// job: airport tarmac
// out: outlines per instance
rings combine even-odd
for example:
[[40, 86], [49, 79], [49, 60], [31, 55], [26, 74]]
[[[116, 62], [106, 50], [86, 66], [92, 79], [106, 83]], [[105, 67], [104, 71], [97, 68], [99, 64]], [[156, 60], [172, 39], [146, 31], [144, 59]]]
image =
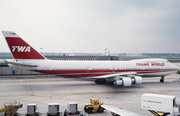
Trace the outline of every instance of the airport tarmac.
[[[102, 85], [95, 84], [92, 80], [85, 78], [71, 78], [49, 77], [43, 77], [35, 79], [11, 79], [7, 78], [1, 77], [0, 82], [0, 104], [4, 104], [6, 102], [10, 102], [14, 100], [19, 102], [23, 104], [23, 108], [22, 108], [17, 111], [21, 114], [25, 114], [27, 111], [27, 104], [32, 103], [38, 103], [38, 112], [45, 114], [48, 110], [48, 103], [60, 103], [60, 112], [64, 112], [67, 107], [67, 102], [78, 102], [78, 109], [83, 112], [84, 105], [89, 104], [89, 98], [98, 98], [104, 103], [118, 107], [122, 107], [124, 109], [147, 116], [154, 116], [148, 111], [140, 109], [140, 105], [141, 95], [145, 93], [153, 93], [169, 95], [175, 95], [176, 97], [180, 97], [180, 82], [177, 81], [177, 78], [180, 78], [180, 75], [175, 74], [165, 77], [165, 82], [160, 84], [159, 80], [160, 78], [143, 78], [143, 84], [137, 85], [133, 85], [130, 87]], [[107, 110], [103, 113], [93, 113], [90, 115], [97, 116], [111, 116], [111, 113]]]

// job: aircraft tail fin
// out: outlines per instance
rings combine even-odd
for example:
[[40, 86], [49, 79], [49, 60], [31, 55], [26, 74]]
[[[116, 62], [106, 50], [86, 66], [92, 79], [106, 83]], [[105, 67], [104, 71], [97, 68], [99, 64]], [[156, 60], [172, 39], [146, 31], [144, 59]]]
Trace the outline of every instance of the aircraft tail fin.
[[14, 32], [12, 31], [2, 31], [3, 34], [6, 40], [10, 50], [12, 54], [14, 59], [45, 59], [45, 57], [41, 54], [38, 52], [27, 43], [19, 36]]

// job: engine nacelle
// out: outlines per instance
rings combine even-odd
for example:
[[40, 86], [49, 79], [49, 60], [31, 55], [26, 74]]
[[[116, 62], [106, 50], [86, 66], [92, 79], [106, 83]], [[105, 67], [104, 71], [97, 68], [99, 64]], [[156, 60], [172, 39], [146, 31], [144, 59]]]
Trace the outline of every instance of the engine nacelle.
[[130, 78], [125, 78], [121, 79], [123, 80], [123, 86], [131, 86], [132, 82]]
[[142, 84], [142, 77], [138, 76], [134, 76], [136, 77], [132, 77], [132, 83], [135, 84]]
[[121, 80], [117, 80], [113, 82], [115, 83], [112, 85], [123, 85], [123, 81]]
[[116, 80], [114, 83], [114, 85], [118, 85], [127, 86], [131, 86], [132, 82], [133, 81], [129, 78], [124, 78], [121, 80]]

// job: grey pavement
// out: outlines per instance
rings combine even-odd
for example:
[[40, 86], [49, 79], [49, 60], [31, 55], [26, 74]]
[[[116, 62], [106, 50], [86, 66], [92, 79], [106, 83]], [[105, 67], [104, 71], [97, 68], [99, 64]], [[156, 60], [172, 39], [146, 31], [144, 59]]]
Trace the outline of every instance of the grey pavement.
[[[43, 77], [32, 79], [13, 79], [5, 78], [1, 77], [0, 82], [0, 104], [4, 104], [6, 102], [17, 101], [23, 104], [23, 108], [18, 110], [19, 113], [24, 114], [27, 112], [27, 104], [32, 103], [38, 103], [38, 111], [44, 115], [48, 110], [48, 103], [60, 103], [60, 111], [63, 112], [67, 107], [68, 102], [78, 102], [78, 109], [83, 112], [84, 105], [89, 104], [89, 98], [98, 98], [104, 103], [118, 107], [122, 107], [124, 109], [147, 116], [153, 116], [151, 113], [145, 110], [140, 109], [141, 102], [140, 104], [141, 95], [145, 93], [153, 93], [169, 95], [174, 95], [180, 98], [180, 82], [177, 81], [177, 78], [180, 78], [180, 75], [174, 74], [169, 76], [165, 77], [165, 82], [160, 84], [159, 80], [160, 78], [143, 78], [143, 84], [137, 85], [133, 85], [130, 87], [115, 86], [103, 85], [99, 85], [95, 84], [93, 80], [85, 78], [71, 78], [49, 77], [43, 78]], [[111, 113], [107, 110], [103, 113], [96, 113], [90, 114], [96, 116], [111, 116]]]

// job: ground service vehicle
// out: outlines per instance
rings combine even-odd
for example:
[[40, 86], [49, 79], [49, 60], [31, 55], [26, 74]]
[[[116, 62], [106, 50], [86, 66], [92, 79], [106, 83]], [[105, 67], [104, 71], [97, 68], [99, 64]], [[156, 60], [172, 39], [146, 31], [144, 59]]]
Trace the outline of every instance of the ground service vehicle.
[[154, 94], [150, 93], [146, 93], [141, 96], [141, 109], [144, 110], [148, 110], [152, 113], [157, 116], [165, 116], [169, 114], [173, 114], [175, 116], [179, 116], [180, 114], [180, 98], [175, 97], [177, 96], [168, 95]]
[[17, 116], [18, 115], [17, 111], [18, 109], [23, 107], [23, 104], [18, 103], [20, 102], [12, 101], [14, 102], [4, 103], [0, 108], [0, 113], [3, 113], [4, 111], [4, 116]]
[[100, 104], [99, 99], [95, 98], [91, 98], [93, 99], [90, 99], [90, 105], [85, 105], [84, 107], [84, 111], [90, 114], [94, 111], [95, 112], [100, 112], [100, 113], [104, 112], [104, 108], [101, 107], [101, 105], [105, 104], [103, 102], [101, 103]]

